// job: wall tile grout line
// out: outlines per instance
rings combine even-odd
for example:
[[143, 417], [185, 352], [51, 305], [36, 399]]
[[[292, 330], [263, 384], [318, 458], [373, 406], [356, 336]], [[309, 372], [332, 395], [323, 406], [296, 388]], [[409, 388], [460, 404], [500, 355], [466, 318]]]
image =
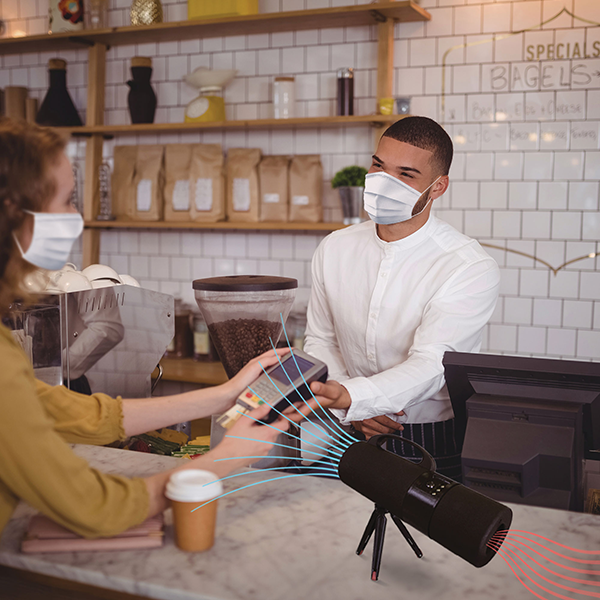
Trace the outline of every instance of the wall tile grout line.
[[[446, 71], [446, 127], [456, 146], [452, 189], [434, 208], [439, 216], [468, 235], [539, 256], [556, 266], [600, 247], [599, 187], [600, 171], [600, 77], [586, 83], [577, 64], [600, 64], [600, 58], [528, 61], [529, 46], [564, 43], [600, 44], [600, 29], [563, 19], [549, 28], [451, 52]], [[110, 50], [107, 65], [106, 123], [129, 123], [124, 81], [128, 78], [130, 57], [137, 54], [152, 56], [155, 65], [154, 84], [161, 102], [156, 119], [182, 121], [184, 107], [195, 93], [182, 82], [184, 72], [202, 64], [240, 68], [239, 84], [226, 94], [230, 117], [253, 118], [269, 115], [272, 75], [296, 73], [299, 114], [328, 114], [334, 106], [335, 69], [342, 60], [357, 70], [357, 111], [367, 114], [375, 110], [376, 27], [364, 27], [210, 39], [198, 41], [125, 46]], [[516, 255], [489, 249], [501, 264], [502, 286], [499, 308], [486, 330], [484, 351], [600, 360], [600, 259], [589, 259], [572, 264], [555, 276], [543, 265]], [[223, 269], [272, 269], [284, 275], [296, 273], [301, 281], [300, 307], [309, 299], [310, 257], [322, 236], [309, 233], [243, 233], [238, 237], [216, 232], [183, 233], [178, 242], [168, 232], [102, 232], [102, 256], [107, 262], [139, 273], [139, 278], [154, 289], [176, 291], [187, 301], [194, 302], [187, 276], [209, 276]], [[466, 4], [466, 0], [421, 0], [421, 6], [432, 11], [435, 19], [428, 23], [402, 23], [395, 26], [394, 96], [412, 96], [412, 112], [441, 120], [442, 88], [441, 54], [452, 45], [484, 39], [491, 26], [510, 33], [551, 16], [537, 0], [512, 0]], [[226, 148], [252, 145], [270, 153], [320, 152], [328, 181], [339, 168], [354, 163], [369, 165], [371, 130], [361, 129], [205, 133], [121, 137], [116, 143], [219, 142]], [[52, 52], [0, 58], [0, 86], [23, 83], [41, 102], [47, 85], [46, 64]], [[84, 118], [87, 85], [85, 79], [86, 51], [76, 50], [60, 52], [68, 62], [68, 83], [73, 99]], [[29, 34], [44, 32], [46, 16], [37, 2], [37, 13], [8, 13], [17, 3], [1, 2], [0, 15], [7, 21], [10, 34], [19, 28]], [[332, 6], [331, 0], [299, 2], [261, 0], [262, 10], [286, 10], [293, 6]], [[126, 0], [109, 0], [110, 25], [126, 25], [129, 4]], [[583, 17], [600, 21], [600, 2], [579, 0], [570, 4]], [[327, 193], [325, 216], [332, 221], [341, 219], [337, 196]], [[167, 18], [185, 17], [185, 1], [164, 1]], [[168, 269], [154, 277], [150, 257], [167, 258]], [[79, 162], [85, 159], [85, 143], [77, 143], [73, 152]], [[524, 308], [523, 323], [511, 323], [518, 305]], [[81, 261], [81, 245], [74, 249], [74, 258]], [[563, 87], [561, 77], [572, 81]]]

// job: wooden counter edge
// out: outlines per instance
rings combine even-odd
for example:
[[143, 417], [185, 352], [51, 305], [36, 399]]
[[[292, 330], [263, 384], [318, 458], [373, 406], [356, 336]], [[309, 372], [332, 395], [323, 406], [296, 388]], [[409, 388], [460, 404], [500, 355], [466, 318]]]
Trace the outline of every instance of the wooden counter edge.
[[[163, 357], [160, 362], [163, 369], [162, 381], [169, 381], [193, 383], [201, 385], [219, 385], [226, 382], [228, 379], [224, 369], [220, 362], [202, 362], [196, 361], [190, 358], [178, 359]], [[152, 376], [155, 377], [157, 372], [155, 371]]]
[[0, 588], [4, 597], [13, 600], [75, 600], [90, 599], [113, 600], [150, 600], [150, 598], [95, 586], [60, 578], [0, 565]]

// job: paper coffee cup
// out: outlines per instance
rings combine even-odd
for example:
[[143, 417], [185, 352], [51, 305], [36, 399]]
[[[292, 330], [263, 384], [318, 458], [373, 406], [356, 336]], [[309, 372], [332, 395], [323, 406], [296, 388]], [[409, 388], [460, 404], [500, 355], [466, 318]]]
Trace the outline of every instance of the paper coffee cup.
[[[201, 552], [213, 547], [217, 512], [217, 501], [210, 501], [223, 493], [223, 486], [214, 473], [207, 471], [191, 469], [175, 472], [167, 483], [165, 495], [171, 502], [173, 514], [176, 543], [180, 549], [190, 552]], [[209, 503], [199, 508], [198, 507], [207, 502]]]

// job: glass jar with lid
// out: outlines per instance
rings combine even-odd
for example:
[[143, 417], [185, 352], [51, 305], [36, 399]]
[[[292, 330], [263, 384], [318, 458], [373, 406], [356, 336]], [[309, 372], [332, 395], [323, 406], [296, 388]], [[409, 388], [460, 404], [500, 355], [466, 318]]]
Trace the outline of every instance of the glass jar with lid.
[[212, 362], [217, 360], [214, 353], [207, 325], [205, 320], [202, 314], [194, 314], [193, 319], [193, 328], [194, 350], [193, 356], [194, 360], [201, 362]]
[[273, 96], [274, 118], [279, 119], [285, 119], [294, 118], [295, 114], [295, 77], [275, 77], [273, 85]]
[[188, 358], [192, 356], [193, 352], [193, 335], [191, 325], [191, 308], [183, 303], [181, 299], [175, 298], [175, 334], [173, 339], [167, 350], [167, 356], [170, 358]]

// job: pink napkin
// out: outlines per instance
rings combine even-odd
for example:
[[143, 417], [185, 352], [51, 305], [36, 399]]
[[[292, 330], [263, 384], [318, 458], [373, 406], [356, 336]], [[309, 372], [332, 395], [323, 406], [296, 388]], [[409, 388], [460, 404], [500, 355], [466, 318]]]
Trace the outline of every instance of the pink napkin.
[[164, 524], [163, 515], [161, 514], [147, 520], [143, 523], [122, 533], [110, 538], [85, 539], [72, 532], [42, 515], [36, 515], [31, 518], [26, 535], [21, 544], [21, 552], [28, 553], [90, 551], [127, 550], [131, 549], [159, 547], [163, 545], [163, 528]]

